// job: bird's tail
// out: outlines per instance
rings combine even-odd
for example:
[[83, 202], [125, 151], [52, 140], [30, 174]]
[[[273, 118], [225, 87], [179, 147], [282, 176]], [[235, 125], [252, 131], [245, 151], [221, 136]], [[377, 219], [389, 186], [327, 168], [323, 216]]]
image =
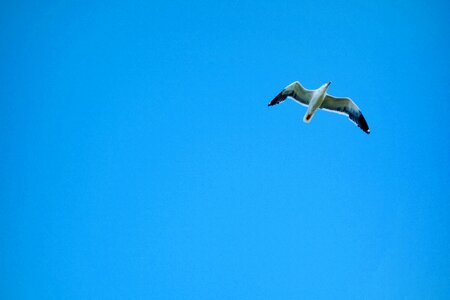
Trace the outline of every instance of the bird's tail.
[[303, 120], [305, 123], [309, 123], [311, 121], [313, 114], [311, 112], [307, 112], [304, 117]]

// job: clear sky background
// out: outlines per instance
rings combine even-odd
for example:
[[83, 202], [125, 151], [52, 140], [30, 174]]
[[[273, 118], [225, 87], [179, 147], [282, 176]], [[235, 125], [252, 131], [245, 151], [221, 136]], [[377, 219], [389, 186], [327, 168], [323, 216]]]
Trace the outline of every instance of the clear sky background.
[[[0, 5], [0, 165], [0, 299], [450, 299], [450, 94], [450, 44], [449, 3], [445, 1], [308, 1], [3, 1]], [[331, 80], [329, 94], [352, 97], [362, 110], [373, 133], [368, 136], [343, 116], [319, 111], [309, 125], [301, 121], [306, 109], [290, 101], [268, 108], [267, 103], [288, 84], [297, 80], [311, 90]]]

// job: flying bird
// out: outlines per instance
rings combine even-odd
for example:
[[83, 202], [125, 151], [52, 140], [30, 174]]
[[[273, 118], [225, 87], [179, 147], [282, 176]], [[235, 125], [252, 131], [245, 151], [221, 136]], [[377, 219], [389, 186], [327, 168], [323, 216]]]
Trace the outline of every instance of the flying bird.
[[322, 109], [332, 112], [347, 115], [351, 121], [352, 121], [366, 133], [369, 134], [370, 130], [366, 121], [359, 107], [348, 97], [335, 97], [327, 94], [327, 90], [331, 82], [326, 83], [316, 90], [311, 90], [305, 89], [297, 80], [286, 87], [267, 105], [272, 106], [280, 103], [289, 97], [296, 101], [297, 103], [308, 107], [303, 119], [304, 123], [309, 123], [317, 110]]

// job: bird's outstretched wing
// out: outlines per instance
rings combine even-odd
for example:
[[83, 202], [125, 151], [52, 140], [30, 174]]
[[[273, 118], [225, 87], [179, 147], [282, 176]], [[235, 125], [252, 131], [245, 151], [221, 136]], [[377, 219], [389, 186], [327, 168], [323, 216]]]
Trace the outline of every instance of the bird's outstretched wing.
[[280, 103], [286, 99], [287, 97], [291, 97], [297, 102], [305, 106], [308, 106], [312, 96], [313, 91], [305, 89], [298, 81], [296, 81], [289, 85], [280, 92], [268, 105], [268, 106], [272, 106]]
[[327, 94], [320, 108], [333, 112], [347, 115], [351, 121], [352, 121], [366, 133], [369, 134], [370, 130], [366, 121], [361, 111], [357, 105], [349, 98], [340, 98], [332, 96]]

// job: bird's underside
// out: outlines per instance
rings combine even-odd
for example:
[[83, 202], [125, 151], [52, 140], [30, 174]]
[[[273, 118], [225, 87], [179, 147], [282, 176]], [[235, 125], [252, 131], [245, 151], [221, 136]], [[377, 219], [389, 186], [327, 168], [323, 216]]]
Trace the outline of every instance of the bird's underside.
[[355, 123], [359, 127], [366, 133], [369, 134], [370, 130], [368, 125], [361, 111], [355, 103], [350, 98], [344, 97], [335, 97], [326, 93], [330, 82], [325, 84], [317, 90], [310, 90], [306, 89], [298, 82], [294, 82], [281, 91], [267, 106], [272, 106], [280, 103], [287, 99], [288, 97], [302, 105], [308, 107], [307, 112], [303, 120], [308, 123], [312, 118], [317, 109], [323, 109], [332, 112], [347, 115], [351, 121]]

